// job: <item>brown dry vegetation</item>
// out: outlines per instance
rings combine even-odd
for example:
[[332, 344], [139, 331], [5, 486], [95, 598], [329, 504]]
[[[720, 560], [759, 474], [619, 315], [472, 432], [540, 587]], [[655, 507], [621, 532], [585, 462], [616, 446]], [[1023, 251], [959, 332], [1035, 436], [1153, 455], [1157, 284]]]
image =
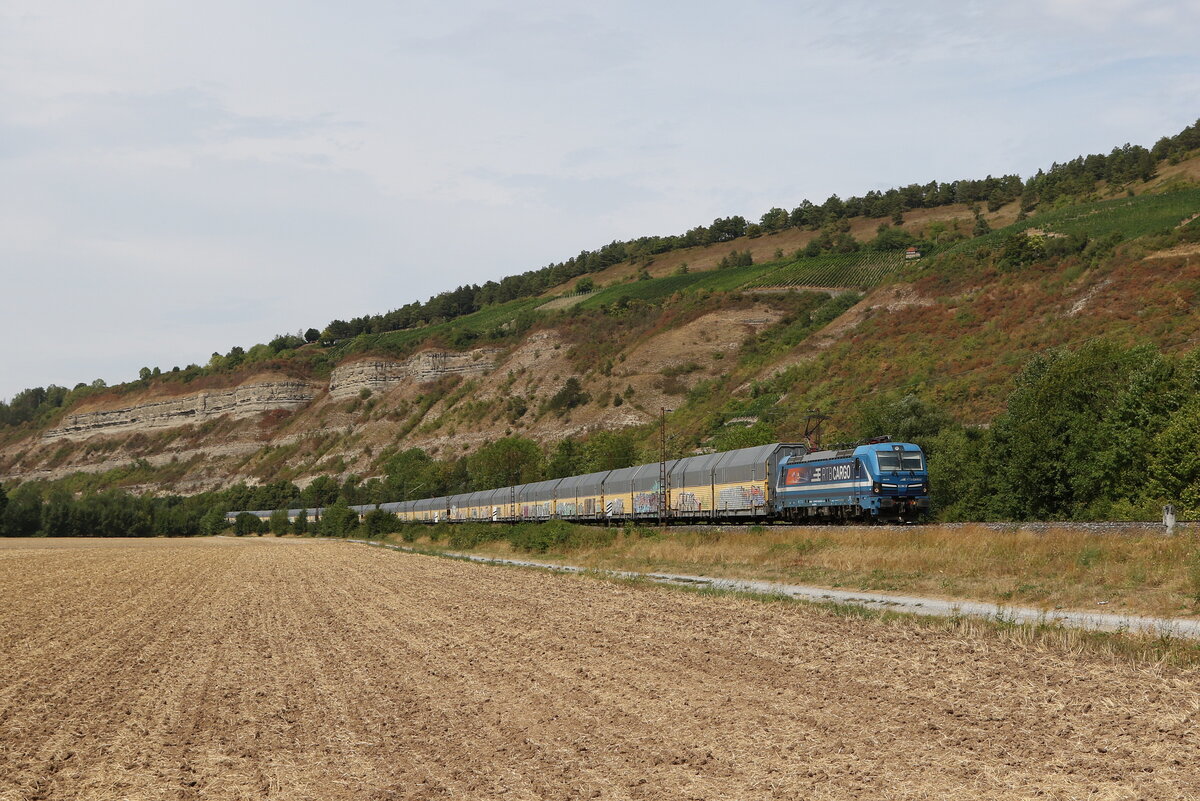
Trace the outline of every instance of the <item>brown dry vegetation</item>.
[[844, 618], [806, 607], [709, 597], [405, 555], [342, 544], [278, 540], [41, 541], [4, 542], [0, 550], [0, 799], [342, 798], [922, 798], [1183, 799], [1200, 783], [1200, 692], [1193, 673], [891, 621]]

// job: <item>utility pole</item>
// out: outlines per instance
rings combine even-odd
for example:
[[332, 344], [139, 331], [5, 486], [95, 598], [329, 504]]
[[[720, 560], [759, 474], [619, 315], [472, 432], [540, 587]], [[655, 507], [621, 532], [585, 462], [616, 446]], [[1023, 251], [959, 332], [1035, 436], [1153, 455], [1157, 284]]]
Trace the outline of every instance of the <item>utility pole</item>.
[[660, 449], [658, 514], [660, 527], [665, 525], [666, 517], [670, 502], [668, 483], [666, 439], [666, 414], [669, 410], [664, 407], [660, 407]]

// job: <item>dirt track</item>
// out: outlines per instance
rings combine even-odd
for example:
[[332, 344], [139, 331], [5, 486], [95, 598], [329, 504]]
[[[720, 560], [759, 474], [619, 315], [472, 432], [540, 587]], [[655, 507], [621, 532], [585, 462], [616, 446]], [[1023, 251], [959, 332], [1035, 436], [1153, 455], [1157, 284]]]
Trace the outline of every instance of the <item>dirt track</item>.
[[1200, 784], [1200, 684], [1195, 673], [1153, 670], [890, 623], [838, 618], [810, 609], [696, 595], [399, 554], [339, 543], [260, 540], [79, 541], [0, 542], [0, 799], [62, 799], [721, 798], [873, 798], [1196, 798]]

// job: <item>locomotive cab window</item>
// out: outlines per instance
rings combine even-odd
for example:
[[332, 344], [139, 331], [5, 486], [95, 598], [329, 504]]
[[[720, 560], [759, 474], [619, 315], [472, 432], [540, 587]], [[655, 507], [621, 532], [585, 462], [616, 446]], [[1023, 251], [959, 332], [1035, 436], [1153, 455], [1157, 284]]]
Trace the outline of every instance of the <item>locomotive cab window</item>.
[[892, 472], [901, 470], [900, 461], [900, 453], [889, 451], [879, 451], [876, 453], [880, 471]]
[[880, 471], [886, 472], [909, 471], [920, 471], [924, 470], [923, 454], [919, 451], [879, 451], [876, 453]]

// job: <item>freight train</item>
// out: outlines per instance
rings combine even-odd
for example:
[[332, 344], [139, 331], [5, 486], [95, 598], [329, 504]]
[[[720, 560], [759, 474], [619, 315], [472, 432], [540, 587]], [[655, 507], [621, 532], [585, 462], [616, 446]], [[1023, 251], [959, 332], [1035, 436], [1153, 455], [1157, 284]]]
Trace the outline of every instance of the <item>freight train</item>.
[[[514, 522], [558, 519], [584, 523], [658, 522], [689, 523], [750, 522], [913, 522], [928, 513], [930, 488], [925, 453], [915, 444], [890, 441], [885, 437], [837, 450], [810, 451], [802, 444], [776, 443], [482, 491], [410, 501], [351, 506], [361, 516], [376, 508], [394, 514], [403, 522]], [[319, 519], [324, 509], [304, 509], [308, 521]], [[271, 510], [250, 512], [263, 519], [270, 518]], [[288, 518], [295, 519], [303, 510], [290, 509]], [[226, 519], [233, 521], [240, 512], [229, 512]]]

